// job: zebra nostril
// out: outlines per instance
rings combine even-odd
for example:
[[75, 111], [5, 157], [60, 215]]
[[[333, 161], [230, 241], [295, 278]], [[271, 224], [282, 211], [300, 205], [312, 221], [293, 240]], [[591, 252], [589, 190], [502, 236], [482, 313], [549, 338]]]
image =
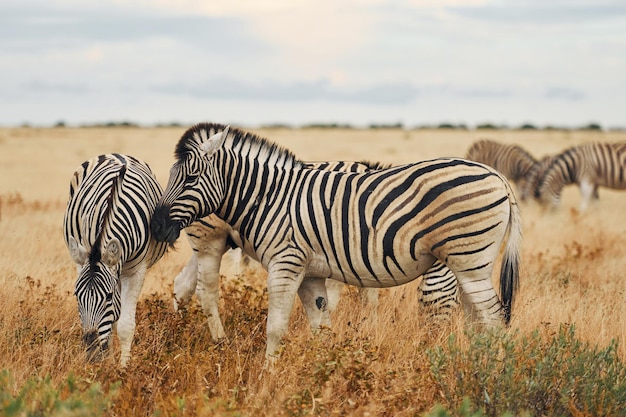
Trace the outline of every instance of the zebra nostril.
[[93, 329], [88, 331], [83, 334], [83, 341], [85, 344], [88, 350], [91, 350], [95, 348], [98, 343], [98, 335], [97, 330]]

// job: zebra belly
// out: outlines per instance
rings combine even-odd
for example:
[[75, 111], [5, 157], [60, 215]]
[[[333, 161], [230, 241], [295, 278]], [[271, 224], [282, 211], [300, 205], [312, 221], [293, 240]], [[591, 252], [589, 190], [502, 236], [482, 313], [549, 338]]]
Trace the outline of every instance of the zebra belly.
[[421, 276], [424, 272], [430, 268], [436, 259], [434, 256], [426, 253], [418, 256], [416, 260], [411, 259], [410, 262], [405, 262], [398, 268], [393, 269], [391, 274], [382, 264], [374, 266], [373, 270], [374, 274], [363, 266], [354, 265], [341, 267], [338, 265], [329, 263], [324, 259], [315, 259], [310, 262], [306, 275], [336, 280], [351, 285], [363, 287], [371, 287], [378, 288], [391, 287], [405, 284], [414, 280]]

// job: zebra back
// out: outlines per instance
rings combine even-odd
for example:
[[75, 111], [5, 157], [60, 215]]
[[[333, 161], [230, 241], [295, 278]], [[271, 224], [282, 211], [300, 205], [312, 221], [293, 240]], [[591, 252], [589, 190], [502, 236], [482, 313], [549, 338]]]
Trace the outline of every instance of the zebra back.
[[70, 236], [89, 250], [112, 236], [121, 237], [123, 259], [125, 268], [133, 268], [144, 261], [149, 268], [164, 254], [166, 247], [152, 238], [149, 226], [150, 217], [163, 190], [147, 164], [131, 156], [116, 154], [106, 154], [90, 159], [79, 166], [75, 171], [70, 182], [70, 194], [64, 219], [64, 236], [67, 245]]
[[532, 176], [539, 164], [537, 160], [529, 153], [518, 145], [503, 144], [492, 140], [482, 139], [472, 144], [465, 155], [467, 159], [482, 163], [490, 166], [500, 172], [506, 177], [517, 184], [520, 194], [520, 199], [524, 200], [528, 197], [532, 188]]

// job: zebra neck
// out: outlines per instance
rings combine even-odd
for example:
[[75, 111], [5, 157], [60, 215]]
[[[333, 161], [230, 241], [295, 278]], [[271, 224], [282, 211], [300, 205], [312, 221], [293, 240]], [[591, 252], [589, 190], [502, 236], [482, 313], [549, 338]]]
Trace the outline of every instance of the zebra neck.
[[300, 167], [271, 165], [260, 163], [255, 159], [244, 161], [243, 168], [235, 167], [231, 173], [227, 172], [225, 176], [228, 180], [225, 185], [225, 197], [216, 214], [234, 229], [240, 233], [243, 238], [252, 242], [254, 236], [262, 232], [258, 229], [261, 224], [267, 225], [266, 218], [280, 211], [289, 199], [295, 184], [300, 176], [301, 171]]

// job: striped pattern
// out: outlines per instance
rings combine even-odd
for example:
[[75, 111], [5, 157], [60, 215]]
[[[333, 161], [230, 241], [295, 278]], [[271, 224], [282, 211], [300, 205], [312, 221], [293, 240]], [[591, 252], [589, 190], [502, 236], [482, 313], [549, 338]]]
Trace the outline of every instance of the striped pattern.
[[151, 235], [149, 223], [156, 204], [162, 193], [162, 189], [148, 166], [144, 163], [132, 157], [118, 154], [108, 154], [96, 157], [84, 162], [74, 173], [70, 182], [69, 198], [64, 218], [64, 238], [71, 256], [77, 265], [78, 275], [75, 288], [84, 340], [89, 360], [99, 360], [109, 345], [113, 326], [117, 321], [117, 331], [120, 341], [122, 366], [128, 360], [135, 327], [135, 309], [146, 271], [151, 266], [164, 254], [167, 246], [154, 240]]
[[[174, 280], [174, 307], [178, 311], [178, 305], [187, 303], [196, 292], [207, 319], [212, 338], [216, 341], [226, 337], [218, 306], [220, 269], [222, 257], [228, 250], [238, 248], [243, 243], [240, 234], [213, 213], [184, 229], [193, 252], [187, 264]], [[447, 320], [459, 304], [458, 295], [458, 284], [456, 278], [446, 266], [437, 261], [424, 275], [419, 288], [421, 306], [436, 320]], [[309, 168], [347, 172], [364, 172], [384, 168], [380, 164], [368, 162], [351, 162], [335, 161], [330, 162], [306, 163]], [[331, 313], [336, 308], [343, 286], [334, 284], [335, 280], [327, 280], [328, 308]], [[378, 299], [378, 291], [374, 288], [361, 288], [360, 294], [364, 303], [375, 306]], [[249, 262], [249, 256], [255, 257], [254, 253], [248, 254], [241, 252], [240, 265]]]
[[532, 197], [532, 186], [539, 163], [533, 156], [519, 146], [499, 143], [491, 140], [484, 139], [476, 142], [471, 145], [466, 154], [467, 159], [489, 165], [504, 175], [504, 176], [517, 185], [519, 195], [521, 200]]
[[588, 143], [567, 149], [552, 159], [551, 163], [545, 170], [544, 174], [540, 179], [535, 191], [535, 195], [543, 205], [557, 208], [560, 204], [561, 194], [564, 187], [570, 184], [577, 184], [581, 192], [580, 210], [585, 211], [592, 197], [598, 199], [598, 187], [605, 187], [613, 189], [626, 189], [626, 184], [624, 171], [626, 167], [626, 143]]
[[450, 319], [453, 312], [457, 310], [460, 304], [459, 286], [456, 278], [449, 268], [444, 264], [437, 260], [430, 269], [425, 273], [419, 287], [419, 300], [422, 307], [431, 318], [436, 322], [446, 321]]
[[[170, 172], [169, 182], [152, 219], [152, 230], [158, 240], [174, 243], [182, 228], [213, 212], [241, 234], [244, 250], [254, 254], [268, 271], [267, 359], [274, 358], [288, 325], [296, 293], [300, 296], [313, 328], [329, 324], [325, 278], [363, 287], [392, 287], [412, 281], [428, 270], [436, 260], [443, 262], [457, 278], [461, 286], [464, 301], [480, 323], [494, 325], [508, 322], [517, 285], [521, 236], [521, 216], [513, 193], [506, 179], [490, 167], [463, 159], [443, 158], [363, 173], [346, 173], [310, 169], [288, 151], [250, 133], [216, 124], [200, 124], [188, 130], [176, 146], [176, 161]], [[500, 279], [500, 300], [491, 283], [492, 272], [501, 244], [505, 244]]]

